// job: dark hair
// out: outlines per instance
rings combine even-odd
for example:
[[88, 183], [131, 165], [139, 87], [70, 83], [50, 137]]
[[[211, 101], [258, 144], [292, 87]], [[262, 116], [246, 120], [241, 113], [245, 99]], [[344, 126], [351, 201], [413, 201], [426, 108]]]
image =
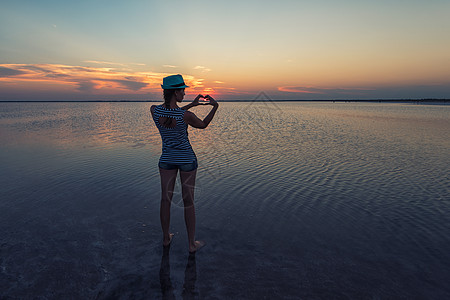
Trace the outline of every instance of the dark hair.
[[[164, 104], [166, 108], [170, 108], [170, 101], [174, 95], [177, 90], [183, 90], [181, 89], [163, 89]], [[169, 117], [167, 117], [164, 123], [164, 126], [169, 127], [172, 123], [173, 119]]]
[[171, 100], [176, 91], [181, 90], [183, 89], [163, 89], [163, 94], [165, 107], [168, 108], [169, 108], [170, 104], [170, 100]]

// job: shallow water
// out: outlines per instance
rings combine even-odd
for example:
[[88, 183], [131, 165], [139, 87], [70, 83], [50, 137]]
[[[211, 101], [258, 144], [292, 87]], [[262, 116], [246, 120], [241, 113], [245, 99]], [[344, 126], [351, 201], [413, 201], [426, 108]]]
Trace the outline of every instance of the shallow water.
[[[275, 299], [377, 299], [408, 298], [439, 299], [450, 298], [450, 158], [450, 106], [370, 103], [250, 103], [222, 103], [214, 120], [206, 130], [190, 128], [189, 137], [199, 160], [196, 191], [197, 237], [208, 243], [195, 257], [188, 257], [181, 196], [178, 182], [172, 206], [171, 228], [176, 234], [169, 252], [163, 253], [159, 220], [159, 176], [157, 166], [161, 145], [159, 134], [149, 115], [150, 103], [0, 103], [0, 157], [1, 163], [0, 190], [0, 295], [7, 298], [79, 299], [140, 298]], [[201, 116], [206, 116], [207, 108], [199, 106], [192, 111]]]

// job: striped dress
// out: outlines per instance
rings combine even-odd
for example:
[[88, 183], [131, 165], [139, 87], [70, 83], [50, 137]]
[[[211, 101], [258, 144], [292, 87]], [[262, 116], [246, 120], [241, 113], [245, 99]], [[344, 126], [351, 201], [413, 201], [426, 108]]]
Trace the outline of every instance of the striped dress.
[[[171, 164], [188, 164], [196, 160], [196, 156], [189, 142], [187, 128], [188, 127], [183, 118], [186, 111], [181, 108], [171, 109], [165, 108], [164, 104], [156, 106], [154, 110], [153, 119], [160, 133], [162, 140], [162, 153], [160, 158], [160, 162]], [[167, 127], [159, 123], [159, 117], [165, 117], [174, 118], [177, 124], [173, 127]]]

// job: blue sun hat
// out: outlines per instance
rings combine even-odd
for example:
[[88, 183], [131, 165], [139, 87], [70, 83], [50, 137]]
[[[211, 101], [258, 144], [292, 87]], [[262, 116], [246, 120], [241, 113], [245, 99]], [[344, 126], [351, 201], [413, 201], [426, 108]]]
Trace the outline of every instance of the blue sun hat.
[[182, 75], [178, 74], [177, 75], [173, 75], [163, 78], [163, 84], [160, 86], [164, 89], [173, 89], [186, 88], [188, 87], [185, 83], [183, 79]]

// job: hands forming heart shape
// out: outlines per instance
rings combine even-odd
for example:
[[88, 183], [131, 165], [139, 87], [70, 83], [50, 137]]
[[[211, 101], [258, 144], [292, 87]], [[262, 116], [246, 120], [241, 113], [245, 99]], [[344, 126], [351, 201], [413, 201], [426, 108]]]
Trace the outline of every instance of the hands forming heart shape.
[[194, 101], [194, 105], [212, 105], [216, 107], [218, 106], [218, 104], [216, 100], [212, 97], [210, 95], [206, 95], [198, 94], [195, 99]]
[[208, 104], [210, 101], [210, 96], [208, 95], [205, 96], [200, 94], [196, 97], [199, 99], [199, 103], [206, 104]]

